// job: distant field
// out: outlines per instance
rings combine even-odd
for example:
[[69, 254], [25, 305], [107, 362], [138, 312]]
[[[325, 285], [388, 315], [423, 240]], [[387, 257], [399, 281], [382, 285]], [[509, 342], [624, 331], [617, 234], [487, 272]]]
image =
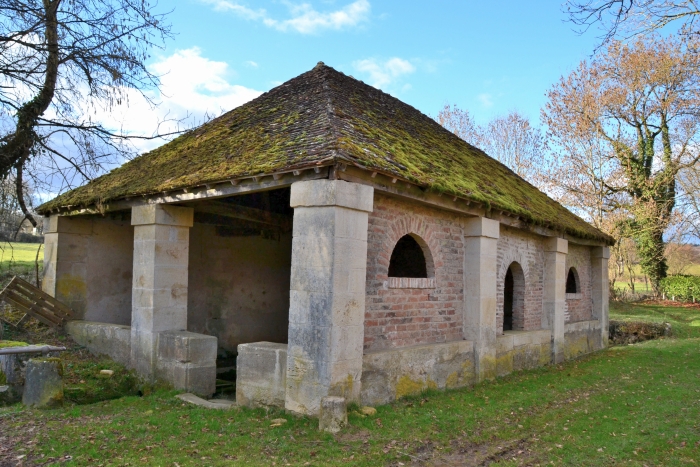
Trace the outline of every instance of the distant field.
[[[0, 268], [7, 268], [13, 263], [29, 263], [33, 264], [35, 262], [37, 250], [41, 244], [27, 243], [22, 243], [0, 242]], [[39, 261], [43, 263], [43, 245], [39, 255]]]

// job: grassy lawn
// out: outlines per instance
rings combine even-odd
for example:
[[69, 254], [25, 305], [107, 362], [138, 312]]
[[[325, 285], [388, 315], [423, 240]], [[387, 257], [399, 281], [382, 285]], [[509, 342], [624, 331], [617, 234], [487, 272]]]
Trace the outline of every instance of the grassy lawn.
[[0, 242], [0, 286], [4, 287], [14, 275], [18, 275], [31, 282], [34, 283], [36, 279], [36, 266], [35, 261], [40, 244], [41, 248], [39, 254], [39, 270], [40, 276], [43, 269], [43, 263], [44, 249], [42, 244], [5, 242]]
[[[186, 405], [174, 398], [175, 392], [159, 391], [144, 397], [133, 396], [47, 411], [28, 411], [16, 406], [0, 410], [0, 439], [5, 432], [24, 436], [21, 450], [13, 455], [25, 455], [24, 464], [70, 461], [71, 465], [356, 465], [566, 465], [696, 465], [700, 455], [700, 337], [652, 341], [630, 346], [614, 347], [576, 361], [520, 373], [470, 388], [443, 392], [432, 392], [377, 408], [377, 416], [363, 417], [351, 411], [348, 428], [336, 436], [317, 432], [317, 420], [293, 417], [281, 411], [235, 409], [217, 412]], [[699, 310], [679, 309], [658, 305], [613, 306], [612, 318], [659, 319], [686, 326], [689, 337], [697, 329], [689, 324]], [[91, 367], [82, 367], [80, 376], [73, 376], [70, 385], [90, 384], [103, 363], [97, 362]], [[273, 418], [286, 418], [286, 425], [271, 427]]]

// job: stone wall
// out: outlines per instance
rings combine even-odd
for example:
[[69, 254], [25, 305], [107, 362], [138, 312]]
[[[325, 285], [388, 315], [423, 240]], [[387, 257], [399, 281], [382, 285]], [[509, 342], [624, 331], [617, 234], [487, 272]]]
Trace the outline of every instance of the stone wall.
[[407, 395], [419, 393], [427, 389], [462, 387], [474, 383], [474, 362], [473, 341], [457, 341], [441, 344], [423, 345], [405, 348], [371, 352], [364, 354], [363, 361], [361, 399], [363, 404], [370, 405], [384, 404]]
[[133, 250], [134, 234], [128, 219], [122, 220], [97, 216], [74, 218], [60, 218], [54, 215], [45, 225], [45, 245], [43, 290], [55, 297], [72, 308], [77, 314], [79, 318], [116, 324], [129, 325], [131, 320]]
[[[464, 250], [459, 216], [448, 212], [421, 206], [375, 193], [374, 210], [369, 216], [364, 350], [368, 351], [458, 340], [462, 338], [462, 305], [463, 297], [462, 282]], [[394, 247], [400, 238], [409, 233], [417, 234], [427, 245], [432, 256], [435, 274], [435, 288], [390, 288], [388, 273], [390, 258]]]
[[551, 330], [540, 330], [538, 331], [508, 331], [497, 338], [497, 349], [496, 353], [497, 365], [497, 372], [498, 376], [503, 376], [516, 371], [535, 368], [549, 364], [552, 358], [551, 345]]
[[586, 321], [592, 319], [592, 302], [591, 279], [591, 262], [590, 247], [582, 246], [569, 243], [569, 249], [566, 261], [566, 275], [571, 267], [575, 268], [579, 281], [579, 293], [575, 294], [567, 294], [566, 305], [566, 322], [571, 322]]
[[544, 247], [542, 238], [530, 233], [521, 231], [501, 225], [500, 236], [497, 245], [498, 258], [497, 273], [497, 306], [496, 313], [498, 334], [503, 334], [504, 280], [508, 268], [513, 262], [517, 262], [521, 267], [525, 278], [525, 286], [522, 315], [517, 317], [514, 308], [514, 329], [525, 330], [534, 330], [542, 328], [542, 313], [544, 262]]
[[565, 359], [570, 359], [593, 352], [602, 348], [608, 343], [602, 342], [601, 326], [598, 320], [589, 320], [587, 321], [581, 321], [573, 323], [567, 323], [565, 327]]
[[262, 341], [287, 343], [291, 257], [291, 233], [283, 236], [279, 239], [265, 239], [259, 236], [218, 236], [215, 226], [195, 223], [190, 232], [188, 311], [188, 331], [217, 336], [219, 348], [235, 354], [238, 344]]

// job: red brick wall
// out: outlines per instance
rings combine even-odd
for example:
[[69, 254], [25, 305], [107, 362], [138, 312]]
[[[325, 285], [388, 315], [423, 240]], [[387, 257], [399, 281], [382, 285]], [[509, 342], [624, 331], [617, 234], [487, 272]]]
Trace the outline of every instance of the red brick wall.
[[541, 239], [537, 236], [501, 225], [499, 238], [497, 244], [497, 333], [502, 335], [503, 329], [504, 281], [507, 270], [511, 263], [515, 261], [521, 266], [525, 279], [525, 287], [522, 310], [519, 316], [514, 306], [513, 330], [531, 330], [542, 329], [542, 311], [544, 264], [544, 247]]
[[[375, 193], [373, 212], [369, 216], [365, 327], [364, 350], [369, 351], [462, 339], [463, 261], [464, 250], [459, 216], [442, 210], [425, 207]], [[428, 245], [434, 265], [436, 288], [424, 289], [389, 289], [388, 284], [388, 270], [390, 258], [395, 244], [403, 236], [410, 233], [418, 236]]]
[[592, 295], [590, 275], [591, 275], [591, 267], [590, 248], [569, 243], [568, 253], [566, 263], [566, 275], [573, 266], [578, 274], [580, 291], [581, 295], [579, 299], [567, 299], [566, 304], [567, 308], [566, 313], [566, 322], [570, 322], [583, 321], [592, 319]]

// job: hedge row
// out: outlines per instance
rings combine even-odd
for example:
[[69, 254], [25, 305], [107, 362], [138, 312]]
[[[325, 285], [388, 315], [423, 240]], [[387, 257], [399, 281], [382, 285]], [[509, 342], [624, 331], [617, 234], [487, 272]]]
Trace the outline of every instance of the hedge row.
[[691, 300], [694, 298], [700, 301], [700, 276], [684, 275], [672, 275], [661, 280], [661, 289], [667, 298], [678, 300]]

